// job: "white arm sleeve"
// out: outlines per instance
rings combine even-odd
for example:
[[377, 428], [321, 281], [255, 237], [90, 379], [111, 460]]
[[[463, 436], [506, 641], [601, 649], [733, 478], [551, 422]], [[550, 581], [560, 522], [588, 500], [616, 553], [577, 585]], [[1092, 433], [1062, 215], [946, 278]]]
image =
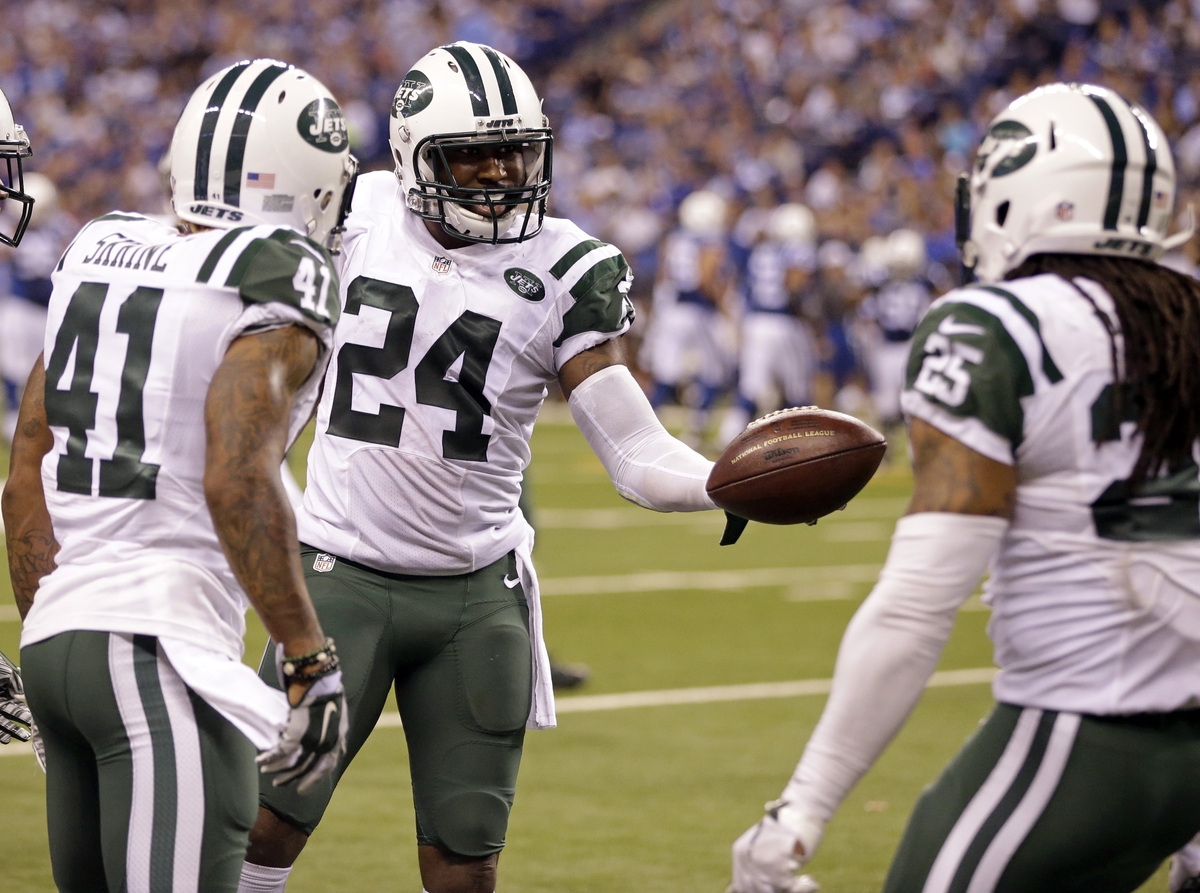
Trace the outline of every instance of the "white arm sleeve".
[[958, 607], [971, 595], [992, 560], [1009, 522], [998, 517], [943, 513], [920, 513], [900, 518], [896, 526], [888, 556], [878, 582], [848, 625], [838, 651], [830, 697], [782, 798], [801, 814], [826, 822], [852, 788], [871, 767], [909, 717], [933, 672], [952, 629]]
[[717, 508], [704, 488], [713, 463], [675, 438], [662, 426], [641, 388], [625, 365], [612, 365], [589, 376], [572, 392], [568, 402], [575, 422], [604, 466], [621, 496], [644, 507], [659, 511], [693, 511]]

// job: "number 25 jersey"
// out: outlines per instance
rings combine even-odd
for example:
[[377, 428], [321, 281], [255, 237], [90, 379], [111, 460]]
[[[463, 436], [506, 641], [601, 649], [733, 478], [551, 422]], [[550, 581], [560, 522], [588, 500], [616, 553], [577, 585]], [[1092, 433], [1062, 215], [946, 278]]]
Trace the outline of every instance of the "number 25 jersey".
[[[1016, 508], [984, 591], [993, 611], [989, 627], [1000, 672], [993, 689], [999, 702], [1093, 714], [1157, 712], [1200, 706], [1200, 482], [1196, 444], [1191, 459], [1135, 488], [1128, 483], [1143, 441], [1135, 432], [1132, 392], [1114, 402], [1113, 357], [1124, 355], [1113, 299], [1094, 282], [1045, 275], [953, 290], [932, 306], [915, 332], [902, 408], [981, 454], [1017, 468]], [[1115, 349], [1107, 329], [1117, 332]]]
[[632, 274], [617, 248], [591, 238], [569, 221], [549, 217], [538, 236], [521, 243], [443, 249], [429, 234], [422, 219], [405, 207], [401, 186], [392, 172], [376, 172], [360, 176], [340, 258], [343, 305], [310, 451], [304, 502], [296, 514], [301, 541], [385, 572], [436, 575], [460, 574], [484, 567], [525, 541], [530, 531], [518, 507], [533, 426], [542, 403], [563, 364], [577, 354], [626, 332], [634, 314], [627, 296]]

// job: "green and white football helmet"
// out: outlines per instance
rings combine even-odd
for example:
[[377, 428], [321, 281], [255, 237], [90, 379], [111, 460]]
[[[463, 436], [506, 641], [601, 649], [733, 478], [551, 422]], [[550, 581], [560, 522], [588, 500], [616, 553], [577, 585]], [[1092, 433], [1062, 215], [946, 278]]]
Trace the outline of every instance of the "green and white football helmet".
[[343, 220], [349, 208], [356, 171], [342, 110], [330, 92], [309, 73], [271, 58], [239, 62], [211, 76], [192, 94], [177, 123], [170, 150], [171, 194], [175, 213], [181, 220], [206, 227], [227, 228], [250, 224], [288, 225], [337, 252]]
[[23, 159], [32, 156], [31, 143], [23, 127], [15, 122], [11, 107], [4, 93], [0, 90], [0, 160], [3, 164], [0, 168], [0, 198], [7, 207], [2, 220], [3, 228], [0, 232], [0, 243], [15, 246], [19, 244], [28, 225], [32, 212], [34, 198], [27, 193], [24, 182]]
[[[462, 41], [431, 50], [410, 69], [396, 92], [391, 111], [390, 143], [408, 207], [422, 218], [438, 222], [449, 235], [467, 242], [519, 243], [541, 231], [552, 178], [552, 131], [542, 110], [542, 102], [528, 76], [510, 57], [488, 46]], [[517, 187], [464, 188], [453, 181], [446, 153], [452, 149], [517, 146], [524, 156], [525, 182]], [[478, 213], [479, 207], [487, 207], [489, 214]]]
[[1190, 238], [1190, 232], [1168, 238], [1176, 187], [1174, 162], [1164, 132], [1145, 110], [1108, 89], [1094, 85], [1058, 83], [1040, 87], [1019, 98], [993, 119], [977, 150], [973, 169], [960, 186], [956, 212], [963, 266], [980, 281], [996, 281], [1036, 253], [1080, 253], [1156, 260], [1164, 251]]

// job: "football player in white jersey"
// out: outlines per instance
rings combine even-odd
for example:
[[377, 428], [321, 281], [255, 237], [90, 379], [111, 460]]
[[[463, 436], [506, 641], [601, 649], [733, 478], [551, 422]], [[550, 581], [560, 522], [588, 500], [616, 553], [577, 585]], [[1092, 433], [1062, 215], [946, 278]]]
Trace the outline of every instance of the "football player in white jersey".
[[985, 591], [997, 666], [994, 710], [914, 808], [883, 888], [889, 893], [959, 891], [1134, 891], [1200, 828], [1200, 291], [1196, 281], [1157, 263], [1163, 252], [1192, 233], [1167, 236], [1175, 189], [1174, 165], [1164, 133], [1146, 111], [1103, 87], [1054, 83], [1024, 95], [993, 119], [960, 194], [963, 263], [978, 280], [936, 300], [915, 332], [902, 401], [911, 429], [916, 487], [907, 513], [898, 523], [881, 578], [843, 635], [828, 703], [781, 798], [733, 845], [733, 891], [776, 893], [794, 888], [794, 872], [812, 856], [838, 805], [879, 756], [913, 710], [950, 634], [956, 612], [990, 569]]
[[722, 446], [729, 443], [753, 419], [781, 406], [803, 406], [810, 403], [817, 362], [817, 344], [812, 324], [805, 316], [804, 304], [815, 264], [817, 236], [816, 221], [809, 207], [798, 203], [785, 203], [772, 210], [764, 236], [751, 250], [747, 264], [737, 386], [733, 404], [722, 419], [718, 440]]
[[[334, 766], [346, 743], [346, 708], [336, 650], [321, 628], [304, 586], [292, 515], [278, 470], [287, 447], [311, 415], [330, 350], [338, 311], [336, 273], [331, 255], [354, 175], [341, 110], [329, 92], [310, 75], [282, 62], [263, 59], [238, 63], [212, 76], [195, 91], [180, 116], [171, 145], [173, 201], [180, 228], [137, 214], [109, 213], [84, 225], [54, 270], [44, 352], [30, 376], [20, 410], [3, 510], [12, 582], [23, 625], [21, 646], [25, 690], [45, 746], [49, 842], [54, 878], [59, 890], [235, 890], [257, 804], [256, 761], [278, 781], [306, 789]], [[246, 610], [252, 605], [281, 646], [278, 673], [285, 692], [266, 686], [241, 662]]]
[[[32, 155], [31, 143], [23, 127], [15, 122], [13, 112], [5, 94], [0, 89], [0, 159], [4, 163], [0, 170], [0, 206], [6, 213], [0, 214], [0, 221], [7, 225], [0, 232], [0, 243], [14, 248], [19, 245], [31, 216], [33, 200], [24, 189], [24, 159]], [[25, 701], [20, 671], [6, 656], [0, 653], [0, 744], [7, 744], [14, 738], [24, 742], [31, 739], [32, 718]]]
[[650, 400], [656, 410], [673, 403], [687, 407], [684, 438], [690, 443], [700, 444], [705, 438], [711, 412], [731, 381], [736, 364], [737, 316], [732, 287], [734, 276], [728, 241], [728, 201], [720, 194], [707, 188], [688, 193], [678, 208], [679, 226], [667, 234], [661, 245], [658, 278], [654, 287], [652, 310], [644, 348], [654, 382]]
[[887, 278], [865, 296], [857, 309], [858, 329], [874, 410], [889, 441], [903, 423], [900, 398], [905, 382], [905, 371], [913, 333], [930, 304], [933, 290], [926, 275], [927, 254], [923, 236], [912, 229], [902, 228], [889, 233], [884, 243], [884, 263]]
[[240, 890], [282, 891], [291, 866], [320, 820], [338, 778], [373, 728], [394, 689], [408, 742], [421, 880], [428, 893], [493, 892], [526, 729], [555, 725], [549, 665], [542, 636], [537, 584], [530, 558], [533, 532], [518, 506], [534, 422], [550, 387], [561, 386], [575, 420], [625, 498], [662, 512], [712, 509], [704, 487], [712, 463], [665, 432], [623, 360], [619, 338], [631, 325], [630, 270], [619, 250], [546, 213], [552, 166], [552, 134], [535, 88], [516, 62], [488, 46], [462, 42], [432, 49], [406, 73], [392, 105], [391, 140], [397, 171], [365, 174], [359, 181], [339, 266], [344, 301], [309, 454], [306, 492], [297, 518], [308, 585], [324, 628], [338, 640], [352, 720], [348, 758], [306, 798], [265, 784]]

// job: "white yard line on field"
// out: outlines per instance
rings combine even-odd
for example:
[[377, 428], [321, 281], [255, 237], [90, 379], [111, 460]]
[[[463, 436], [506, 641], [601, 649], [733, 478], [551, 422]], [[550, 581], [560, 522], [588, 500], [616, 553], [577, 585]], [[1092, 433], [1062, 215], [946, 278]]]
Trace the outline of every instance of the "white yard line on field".
[[[556, 700], [557, 714], [584, 713], [643, 707], [653, 707], [823, 695], [828, 695], [832, 679], [808, 679], [781, 682], [734, 685], [562, 697]], [[990, 683], [997, 670], [989, 667], [937, 672], [931, 678], [927, 687], [952, 687]], [[0, 749], [0, 756], [32, 756], [30, 745], [14, 742]], [[401, 727], [400, 715], [389, 710], [377, 722], [376, 728]]]
[[[580, 695], [556, 698], [556, 709], [558, 714], [594, 712], [641, 707], [653, 707], [822, 695], [827, 695], [831, 687], [832, 679], [809, 679], [793, 681], [607, 694], [601, 695]], [[995, 667], [937, 672], [931, 678], [928, 687], [951, 687], [990, 683], [996, 673]], [[399, 714], [389, 712], [382, 715], [376, 727], [400, 727]]]
[[[534, 506], [530, 518], [536, 528], [559, 529], [612, 529], [679, 525], [703, 525], [718, 528], [724, 524], [724, 517], [715, 512], [683, 513], [659, 513], [632, 506], [591, 509], [553, 508], [539, 508]], [[843, 527], [873, 521], [886, 523], [887, 527], [883, 539], [890, 537], [895, 518], [902, 514], [908, 503], [907, 497], [859, 497], [844, 511], [831, 514], [818, 523], [817, 530], [821, 531], [831, 526]]]
[[[877, 564], [854, 564], [837, 566], [758, 568], [712, 571], [655, 571], [627, 574], [547, 578], [540, 580], [540, 593], [545, 596], [552, 596], [686, 590], [730, 590], [782, 586], [796, 587], [798, 591], [823, 584], [875, 582], [881, 566]], [[847, 596], [840, 594], [832, 597], [840, 599]]]

